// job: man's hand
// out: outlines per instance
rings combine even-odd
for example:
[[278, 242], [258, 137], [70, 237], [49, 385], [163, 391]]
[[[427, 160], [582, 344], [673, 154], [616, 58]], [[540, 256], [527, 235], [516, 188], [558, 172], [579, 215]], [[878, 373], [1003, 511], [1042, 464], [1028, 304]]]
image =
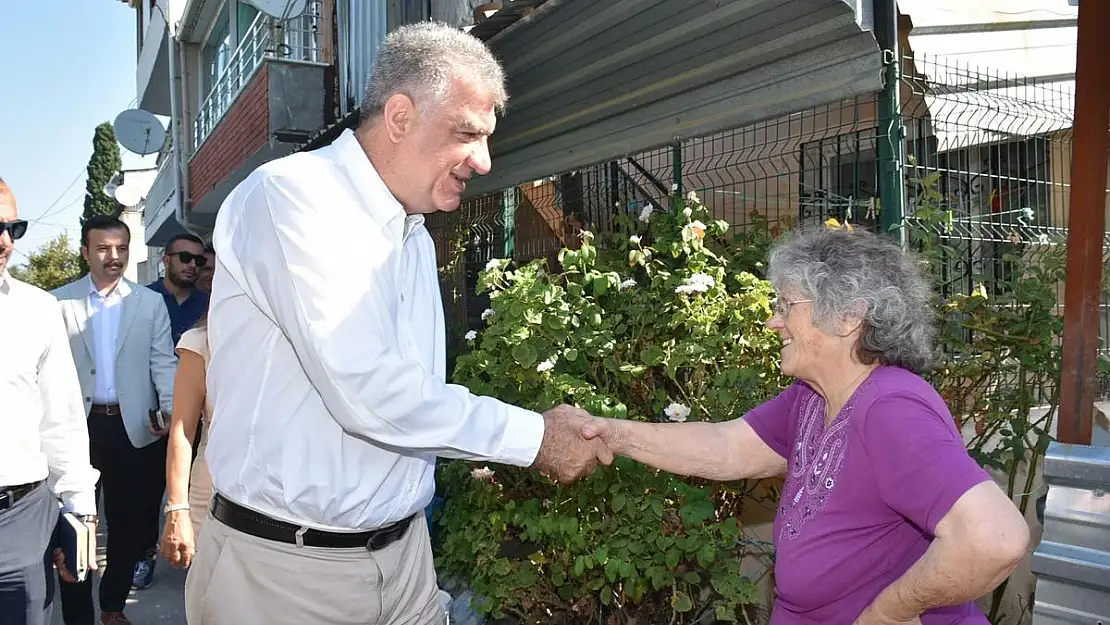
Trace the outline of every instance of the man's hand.
[[161, 542], [161, 552], [163, 557], [173, 566], [177, 568], [188, 568], [195, 552], [195, 541], [194, 530], [187, 510], [176, 510], [166, 515], [165, 527]]
[[150, 433], [158, 437], [166, 436], [169, 432], [172, 418], [171, 414], [163, 412], [162, 414], [165, 427], [162, 429], [157, 429], [148, 419], [147, 424], [147, 428]]
[[[62, 581], [69, 583], [78, 583], [76, 577], [68, 570], [63, 550], [59, 548], [55, 548], [52, 553], [52, 559]], [[96, 541], [97, 531], [97, 521], [87, 521], [85, 524], [89, 531], [90, 536], [89, 541], [90, 552], [92, 555], [89, 562], [89, 571], [98, 569], [95, 556], [97, 552], [97, 545]]]
[[560, 482], [569, 483], [593, 471], [599, 462], [606, 465], [612, 462], [614, 456], [602, 440], [587, 440], [582, 433], [584, 425], [592, 419], [589, 413], [569, 405], [560, 405], [544, 413], [545, 429], [540, 449], [532, 466]]

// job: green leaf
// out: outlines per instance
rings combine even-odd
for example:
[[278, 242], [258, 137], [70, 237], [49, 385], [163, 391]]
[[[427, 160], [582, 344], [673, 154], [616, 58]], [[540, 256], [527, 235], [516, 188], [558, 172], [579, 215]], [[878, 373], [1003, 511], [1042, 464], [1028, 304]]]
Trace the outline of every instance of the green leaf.
[[672, 570], [676, 568], [680, 561], [680, 552], [676, 549], [668, 549], [664, 555], [664, 560], [667, 567]]
[[522, 343], [513, 347], [511, 351], [511, 356], [516, 363], [525, 368], [529, 368], [535, 365], [538, 360], [538, 354], [534, 346], [528, 343]]
[[614, 513], [619, 513], [625, 507], [626, 501], [626, 495], [623, 493], [618, 493], [614, 495], [610, 502], [611, 507]]
[[671, 606], [676, 612], [683, 613], [691, 611], [693, 608], [693, 603], [688, 595], [681, 591], [675, 591], [671, 598]]
[[686, 504], [680, 508], [679, 513], [687, 527], [699, 526], [707, 520], [715, 516], [716, 511], [712, 503], [704, 499], [700, 499]]
[[697, 559], [700, 566], [707, 568], [714, 562], [717, 556], [717, 546], [710, 542], [707, 542], [700, 548], [697, 554]]
[[564, 359], [569, 362], [575, 362], [578, 357], [578, 349], [571, 348], [566, 350], [563, 354]]
[[609, 279], [605, 276], [595, 276], [592, 281], [593, 292], [595, 296], [599, 297], [605, 294], [609, 285]]

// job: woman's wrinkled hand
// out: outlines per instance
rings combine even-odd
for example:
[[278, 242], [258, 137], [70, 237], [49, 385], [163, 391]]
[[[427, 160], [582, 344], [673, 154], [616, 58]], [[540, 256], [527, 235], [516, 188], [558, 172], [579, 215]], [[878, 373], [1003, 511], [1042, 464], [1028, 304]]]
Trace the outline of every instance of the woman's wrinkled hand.
[[191, 521], [188, 515], [189, 510], [176, 510], [167, 515], [161, 543], [161, 553], [164, 559], [172, 566], [179, 568], [186, 568], [190, 566], [195, 550], [195, 537]]
[[871, 604], [855, 620], [853, 625], [921, 625], [921, 621], [919, 616], [915, 616], [907, 620], [900, 620], [894, 617], [883, 614], [881, 610], [877, 608], [875, 604]]

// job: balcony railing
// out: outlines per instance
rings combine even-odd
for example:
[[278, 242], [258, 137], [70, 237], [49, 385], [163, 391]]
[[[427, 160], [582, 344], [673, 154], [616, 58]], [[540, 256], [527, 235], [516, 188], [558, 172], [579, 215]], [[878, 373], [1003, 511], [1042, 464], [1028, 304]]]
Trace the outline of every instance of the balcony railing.
[[261, 13], [254, 19], [241, 41], [218, 76], [200, 108], [194, 126], [193, 152], [198, 149], [230, 108], [265, 59], [279, 59], [300, 62], [321, 63], [320, 22], [320, 9], [318, 3], [311, 3], [308, 11], [302, 16], [284, 21], [275, 19]]

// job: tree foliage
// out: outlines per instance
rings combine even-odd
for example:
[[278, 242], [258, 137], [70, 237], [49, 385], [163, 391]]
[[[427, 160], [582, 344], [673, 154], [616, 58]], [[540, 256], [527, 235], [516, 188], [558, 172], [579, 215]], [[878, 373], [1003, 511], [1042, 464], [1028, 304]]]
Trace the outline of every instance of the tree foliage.
[[28, 261], [22, 265], [11, 267], [10, 272], [15, 278], [49, 291], [73, 281], [82, 275], [80, 253], [71, 247], [68, 236], [63, 233], [28, 255]]
[[81, 226], [94, 215], [118, 215], [122, 207], [114, 198], [104, 194], [104, 189], [111, 179], [123, 167], [119, 147], [111, 124], [105, 121], [96, 127], [93, 140], [93, 151], [87, 166], [86, 192], [84, 202], [84, 210], [80, 220]]

